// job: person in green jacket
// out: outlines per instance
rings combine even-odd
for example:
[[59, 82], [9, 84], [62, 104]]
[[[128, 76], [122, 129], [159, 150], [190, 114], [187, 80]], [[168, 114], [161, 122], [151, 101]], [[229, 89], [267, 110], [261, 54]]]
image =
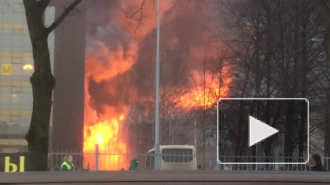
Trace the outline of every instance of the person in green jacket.
[[137, 170], [138, 169], [138, 165], [139, 163], [138, 159], [134, 159], [130, 161], [130, 165], [129, 170]]
[[61, 166], [61, 170], [64, 171], [74, 171], [73, 158], [73, 157], [69, 155], [70, 156], [65, 156], [64, 159], [64, 161]]

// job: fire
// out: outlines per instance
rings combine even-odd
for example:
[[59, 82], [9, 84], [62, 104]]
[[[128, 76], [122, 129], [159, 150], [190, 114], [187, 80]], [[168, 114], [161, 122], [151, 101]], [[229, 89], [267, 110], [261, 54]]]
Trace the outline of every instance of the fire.
[[[154, 0], [136, 0], [132, 1], [121, 1], [120, 11], [124, 10], [125, 14], [116, 14], [117, 17], [109, 17], [109, 24], [97, 26], [96, 31], [87, 37], [85, 82], [85, 97], [84, 140], [84, 168], [95, 169], [95, 152], [97, 145], [100, 153], [98, 166], [100, 170], [119, 170], [123, 168], [127, 169], [132, 156], [125, 157], [129, 153], [134, 153], [133, 148], [130, 148], [127, 137], [123, 130], [125, 119], [130, 118], [127, 114], [129, 109], [128, 106], [140, 96], [132, 98], [127, 96], [139, 96], [138, 90], [129, 85], [123, 87], [130, 78], [125, 78], [125, 73], [133, 68], [139, 58], [146, 58], [140, 60], [145, 60], [152, 61], [144, 51], [142, 47], [150, 42], [145, 42], [146, 38], [152, 42], [152, 39], [149, 38], [155, 30], [157, 13]], [[221, 72], [223, 75], [216, 77], [208, 72], [204, 78], [196, 71], [194, 65], [198, 65], [198, 61], [216, 56], [217, 49], [205, 49], [202, 40], [206, 40], [210, 36], [209, 32], [202, 31], [201, 29], [192, 29], [197, 37], [192, 38], [186, 31], [178, 32], [178, 30], [167, 27], [174, 34], [168, 42], [163, 41], [165, 47], [169, 47], [173, 50], [181, 45], [191, 45], [189, 56], [185, 57], [185, 60], [193, 61], [189, 69], [192, 70], [193, 80], [186, 86], [192, 90], [179, 98], [181, 107], [189, 109], [200, 106], [208, 107], [213, 105], [221, 97], [228, 96], [231, 79], [228, 75], [229, 67], [223, 67]], [[171, 24], [175, 28], [193, 23], [195, 18], [185, 11], [180, 13], [181, 19], [188, 19], [184, 24], [176, 25], [178, 21], [174, 21], [176, 15], [174, 10], [168, 12], [168, 16], [163, 16], [162, 24]], [[171, 1], [163, 1], [161, 11], [162, 16], [173, 7]], [[98, 84], [106, 84], [101, 88], [90, 88], [89, 79], [93, 79]], [[204, 56], [194, 50], [194, 48], [211, 51], [212, 55]], [[137, 26], [136, 20], [140, 20], [140, 15], [143, 19], [140, 26]], [[140, 8], [143, 4], [143, 12], [134, 13]], [[116, 81], [120, 76], [127, 81]], [[128, 88], [130, 93], [122, 93]], [[125, 101], [119, 99], [125, 96]], [[197, 28], [196, 25], [190, 28]], [[220, 48], [218, 47], [212, 46], [212, 48]], [[131, 19], [126, 18], [133, 16]], [[115, 101], [118, 97], [119, 101]], [[150, 97], [142, 97], [147, 99]]]
[[[229, 86], [232, 80], [229, 74], [229, 66], [225, 66], [222, 70], [221, 74], [221, 82], [219, 75], [217, 79], [213, 74], [206, 73], [204, 79], [197, 71], [193, 72], [193, 77], [192, 82], [193, 80], [192, 90], [186, 94], [180, 97], [180, 106], [184, 108], [188, 108], [201, 107], [207, 108], [215, 105], [219, 98], [223, 97], [227, 97], [229, 92]], [[204, 80], [205, 77], [205, 82]]]
[[96, 145], [98, 145], [100, 154], [99, 159], [99, 170], [119, 170], [123, 168], [127, 168], [128, 162], [125, 156], [123, 155], [127, 153], [127, 147], [125, 141], [119, 136], [120, 130], [120, 122], [124, 120], [124, 116], [122, 114], [118, 119], [106, 120], [102, 121], [90, 126], [85, 126], [84, 133], [84, 151], [85, 155], [84, 156], [85, 168], [88, 168], [88, 165], [91, 169], [95, 168], [95, 154]]

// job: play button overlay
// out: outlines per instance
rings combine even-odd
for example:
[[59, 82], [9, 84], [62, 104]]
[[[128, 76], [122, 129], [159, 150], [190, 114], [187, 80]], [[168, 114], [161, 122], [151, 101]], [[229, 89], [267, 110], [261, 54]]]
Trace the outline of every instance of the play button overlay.
[[287, 165], [292, 164], [296, 165], [301, 164], [307, 164], [309, 157], [309, 103], [307, 99], [303, 98], [222, 98], [218, 101], [217, 108], [217, 159], [220, 164], [227, 165], [241, 164], [240, 169], [245, 168], [259, 168], [263, 167], [272, 168], [279, 168], [279, 164]]
[[271, 136], [279, 132], [280, 131], [276, 129], [272, 127], [271, 127], [255, 118], [251, 116], [249, 116], [249, 147], [250, 147]]

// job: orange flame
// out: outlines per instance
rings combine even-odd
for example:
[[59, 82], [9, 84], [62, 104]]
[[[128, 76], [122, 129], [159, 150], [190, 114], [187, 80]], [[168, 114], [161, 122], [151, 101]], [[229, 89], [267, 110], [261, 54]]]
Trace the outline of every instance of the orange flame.
[[113, 119], [109, 121], [107, 120], [100, 122], [91, 126], [85, 126], [84, 133], [84, 151], [85, 155], [84, 156], [85, 168], [88, 168], [95, 169], [95, 153], [94, 155], [96, 145], [98, 145], [100, 154], [99, 159], [99, 170], [119, 170], [127, 167], [127, 159], [122, 155], [127, 153], [127, 147], [125, 141], [121, 138], [119, 134], [120, 128], [120, 121], [124, 120], [123, 114], [117, 119]]
[[[126, 14], [119, 13], [115, 20], [125, 33], [130, 35], [131, 41], [128, 48], [126, 47], [119, 47], [114, 50], [107, 47], [103, 42], [96, 40], [88, 40], [86, 54], [85, 89], [85, 103], [84, 134], [84, 168], [95, 169], [95, 147], [98, 143], [100, 153], [104, 153], [108, 155], [100, 155], [99, 160], [99, 170], [117, 170], [128, 167], [130, 159], [126, 158], [125, 154], [130, 153], [125, 136], [122, 132], [123, 128], [122, 124], [125, 119], [126, 113], [125, 111], [119, 112], [113, 107], [105, 107], [106, 110], [101, 121], [95, 121], [100, 119], [95, 110], [89, 104], [91, 97], [88, 90], [88, 81], [89, 77], [93, 77], [96, 82], [110, 79], [131, 69], [138, 57], [138, 46], [141, 40], [156, 27], [155, 15], [156, 11], [153, 0], [143, 1], [145, 0], [136, 0], [132, 1], [125, 1], [121, 2], [121, 9], [128, 13], [128, 15], [134, 15], [134, 11], [140, 9], [143, 2], [143, 14], [149, 18], [143, 20], [144, 26], [140, 26], [137, 31], [136, 16], [128, 20]], [[170, 2], [162, 4], [162, 14], [171, 6]], [[125, 10], [134, 10], [130, 12]], [[101, 30], [105, 28], [100, 27]]]
[[[111, 110], [115, 107], [105, 107], [106, 110], [101, 119], [94, 109], [89, 104], [91, 98], [88, 89], [88, 78], [93, 77], [96, 82], [110, 79], [131, 69], [138, 57], [139, 45], [143, 43], [145, 36], [156, 28], [156, 11], [154, 1], [135, 0], [133, 1], [123, 1], [121, 10], [134, 10], [126, 14], [119, 14], [116, 21], [124, 31], [131, 36], [132, 41], [129, 45], [129, 48], [119, 47], [119, 49], [113, 50], [109, 49], [105, 44], [99, 41], [91, 41], [87, 43], [90, 47], [87, 48], [85, 82], [85, 103], [84, 134], [84, 168], [95, 169], [95, 146], [98, 145], [100, 154], [99, 159], [99, 170], [118, 170], [129, 167], [129, 159], [125, 156], [128, 152], [133, 153], [130, 149], [126, 139], [122, 131], [127, 111]], [[191, 82], [190, 86], [194, 87], [192, 91], [180, 98], [180, 106], [184, 108], [190, 108], [200, 106], [211, 106], [217, 101], [219, 97], [224, 97], [228, 95], [229, 91], [229, 85], [231, 82], [231, 77], [226, 77], [221, 80], [214, 80], [210, 74], [206, 75], [205, 83], [206, 91], [203, 90], [204, 85], [202, 85], [201, 80], [205, 81], [195, 72], [193, 76], [195, 83]], [[142, 14], [138, 13], [134, 14], [135, 10], [140, 9], [143, 2], [143, 17], [149, 17], [146, 19], [144, 18], [141, 26], [137, 28], [136, 21]], [[165, 1], [161, 8], [162, 14], [172, 6], [171, 1]], [[176, 46], [179, 39], [172, 39], [171, 45]], [[228, 73], [228, 68], [224, 67], [222, 70], [223, 74]], [[192, 52], [190, 58], [198, 59], [193, 54], [198, 52]], [[132, 18], [133, 22], [126, 18], [129, 16], [138, 16]]]
[[[193, 76], [193, 80], [192, 91], [180, 97], [180, 106], [184, 108], [188, 108], [201, 107], [207, 108], [215, 105], [219, 98], [223, 97], [227, 97], [229, 93], [229, 86], [232, 81], [232, 79], [229, 75], [229, 66], [224, 66], [222, 70], [222, 72], [221, 81], [220, 78], [221, 77], [215, 78], [215, 76], [209, 73], [206, 73], [204, 78], [199, 75], [198, 72], [194, 72], [192, 76]], [[205, 77], [205, 82], [204, 80]]]

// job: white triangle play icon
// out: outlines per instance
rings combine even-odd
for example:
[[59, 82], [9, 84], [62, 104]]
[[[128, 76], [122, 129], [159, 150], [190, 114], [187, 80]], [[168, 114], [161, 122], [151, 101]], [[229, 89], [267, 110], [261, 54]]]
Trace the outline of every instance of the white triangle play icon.
[[280, 131], [266, 124], [251, 116], [249, 116], [249, 147], [250, 147], [263, 140], [279, 132]]

